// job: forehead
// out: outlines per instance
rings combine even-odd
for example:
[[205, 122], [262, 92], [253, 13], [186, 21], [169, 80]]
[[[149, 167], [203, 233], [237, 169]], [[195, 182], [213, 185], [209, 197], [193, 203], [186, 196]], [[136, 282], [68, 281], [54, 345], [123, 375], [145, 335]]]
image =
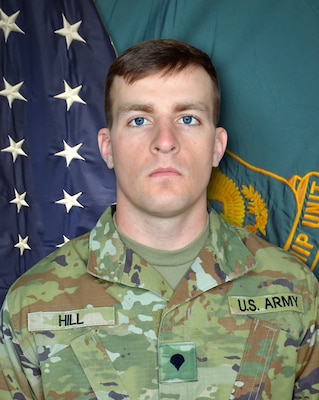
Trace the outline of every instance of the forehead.
[[190, 66], [180, 71], [165, 73], [161, 72], [155, 72], [137, 79], [133, 83], [126, 81], [122, 76], [116, 76], [111, 87], [111, 98], [114, 107], [118, 102], [129, 101], [133, 101], [134, 99], [151, 98], [160, 100], [164, 98], [168, 100], [174, 96], [175, 100], [179, 98], [196, 98], [208, 103], [212, 103], [214, 96], [214, 85], [208, 73], [202, 67], [196, 67]]

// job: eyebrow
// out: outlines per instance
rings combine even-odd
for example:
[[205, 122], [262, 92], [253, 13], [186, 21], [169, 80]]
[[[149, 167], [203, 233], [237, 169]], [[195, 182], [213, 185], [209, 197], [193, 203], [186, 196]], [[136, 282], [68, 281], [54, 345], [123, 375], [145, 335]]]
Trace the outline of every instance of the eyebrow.
[[153, 107], [151, 104], [139, 103], [125, 103], [120, 106], [118, 110], [118, 115], [127, 113], [132, 111], [151, 112], [152, 112], [154, 108]]
[[205, 112], [209, 111], [209, 108], [207, 104], [203, 102], [187, 102], [183, 103], [177, 103], [174, 107], [175, 110], [181, 112], [179, 111], [196, 110]]

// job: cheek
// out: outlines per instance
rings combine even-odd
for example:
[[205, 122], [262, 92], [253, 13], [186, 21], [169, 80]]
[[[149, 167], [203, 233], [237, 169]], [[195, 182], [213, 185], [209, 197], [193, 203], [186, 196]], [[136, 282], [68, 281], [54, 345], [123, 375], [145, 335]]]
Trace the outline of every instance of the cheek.
[[128, 157], [126, 152], [118, 150], [119, 151], [113, 151], [113, 158], [114, 168], [117, 178], [122, 177], [122, 178], [129, 174], [131, 168], [130, 165], [130, 158]]
[[200, 155], [195, 159], [193, 159], [191, 166], [190, 164], [191, 169], [192, 179], [194, 185], [200, 185], [200, 186], [208, 184], [211, 174], [213, 166], [213, 163], [212, 154], [206, 154], [203, 153]]
[[210, 168], [212, 166], [214, 158], [214, 154], [213, 143], [207, 143], [207, 144], [201, 147], [201, 150], [199, 155], [198, 156], [198, 162], [201, 163], [204, 168], [205, 166], [208, 168]]
[[120, 165], [124, 165], [130, 162], [130, 160], [135, 157], [131, 157], [133, 156], [131, 155], [136, 154], [136, 150], [128, 143], [126, 143], [124, 139], [118, 138], [117, 139], [117, 140], [112, 143], [112, 149], [113, 157], [115, 164]]
[[114, 168], [117, 179], [123, 182], [130, 182], [134, 181], [139, 174], [141, 159], [140, 155], [138, 153], [137, 149], [129, 148], [125, 146], [125, 147], [118, 148], [113, 152], [113, 156]]

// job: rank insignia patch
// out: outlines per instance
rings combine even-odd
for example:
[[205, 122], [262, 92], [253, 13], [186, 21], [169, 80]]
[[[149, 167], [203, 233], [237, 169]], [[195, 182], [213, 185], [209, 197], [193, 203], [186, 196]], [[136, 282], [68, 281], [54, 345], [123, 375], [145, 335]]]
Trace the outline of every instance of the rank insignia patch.
[[184, 382], [197, 381], [197, 374], [196, 355], [195, 344], [192, 342], [183, 342], [179, 343], [159, 344], [159, 379], [161, 383]]

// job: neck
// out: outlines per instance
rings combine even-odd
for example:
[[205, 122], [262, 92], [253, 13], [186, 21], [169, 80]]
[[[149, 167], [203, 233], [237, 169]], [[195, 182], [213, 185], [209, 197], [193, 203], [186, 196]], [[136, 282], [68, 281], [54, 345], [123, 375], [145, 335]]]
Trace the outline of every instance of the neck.
[[202, 233], [206, 226], [207, 220], [207, 210], [205, 206], [201, 211], [192, 212], [188, 210], [186, 215], [178, 215], [165, 218], [147, 214], [146, 216], [135, 213], [131, 213], [124, 209], [118, 204], [115, 218], [118, 229], [129, 238], [145, 246], [160, 250], [174, 251], [183, 248], [191, 243]]

